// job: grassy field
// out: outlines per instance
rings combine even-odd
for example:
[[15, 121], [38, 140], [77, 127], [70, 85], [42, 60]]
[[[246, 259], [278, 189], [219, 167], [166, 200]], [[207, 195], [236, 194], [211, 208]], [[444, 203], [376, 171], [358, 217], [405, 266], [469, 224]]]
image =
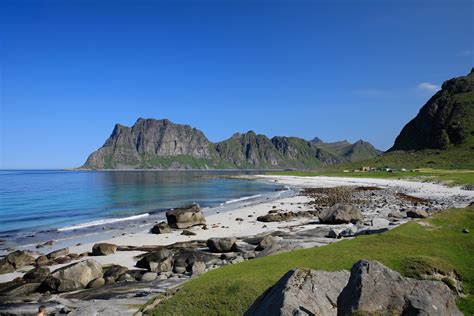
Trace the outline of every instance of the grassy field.
[[[431, 223], [431, 227], [422, 226], [414, 222], [402, 225], [389, 232], [379, 235], [363, 236], [322, 247], [295, 251], [274, 256], [266, 257], [214, 270], [184, 284], [174, 296], [161, 302], [155, 309], [149, 312], [154, 315], [241, 315], [262, 292], [272, 285], [287, 271], [294, 268], [308, 268], [332, 271], [349, 268], [360, 259], [377, 260], [405, 275], [417, 276], [425, 269], [439, 268], [439, 270], [454, 269], [461, 277], [466, 297], [458, 300], [458, 305], [464, 313], [470, 315], [474, 313], [474, 206], [464, 209], [454, 209], [436, 215], [423, 221]], [[461, 231], [467, 227], [472, 233], [466, 234]]]
[[393, 172], [380, 171], [368, 172], [355, 172], [351, 170], [350, 172], [344, 172], [340, 170], [302, 171], [273, 172], [269, 172], [266, 174], [279, 175], [306, 176], [332, 176], [347, 177], [370, 178], [402, 179], [414, 179], [423, 181], [440, 182], [450, 185], [459, 185], [474, 184], [474, 170], [452, 170], [442, 169], [420, 168], [413, 172], [409, 171], [403, 172], [399, 171]]

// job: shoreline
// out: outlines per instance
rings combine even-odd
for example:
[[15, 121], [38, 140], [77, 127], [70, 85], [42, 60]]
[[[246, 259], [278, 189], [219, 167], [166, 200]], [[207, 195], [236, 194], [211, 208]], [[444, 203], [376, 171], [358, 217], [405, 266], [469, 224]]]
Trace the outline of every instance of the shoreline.
[[[207, 230], [198, 225], [187, 229], [196, 234], [192, 236], [183, 235], [181, 229], [164, 234], [153, 234], [148, 231], [158, 220], [152, 221], [145, 217], [145, 222], [133, 227], [127, 227], [121, 230], [94, 233], [94, 238], [87, 239], [83, 235], [79, 245], [72, 240], [57, 243], [40, 249], [22, 248], [47, 253], [68, 245], [70, 253], [82, 253], [91, 251], [94, 244], [99, 242], [116, 244], [121, 248], [114, 255], [86, 257], [78, 260], [94, 259], [103, 266], [116, 264], [135, 270], [136, 257], [146, 253], [136, 247], [147, 247], [168, 246], [177, 243], [193, 241], [204, 241], [210, 238], [221, 237], [237, 237], [237, 245], [245, 245], [245, 239], [279, 233], [278, 238], [289, 245], [305, 248], [322, 246], [347, 238], [332, 238], [314, 233], [319, 229], [332, 229], [341, 230], [350, 228], [352, 224], [333, 225], [320, 223], [307, 217], [301, 217], [283, 221], [269, 222], [256, 221], [256, 217], [267, 215], [270, 210], [279, 209], [290, 212], [308, 211], [311, 207], [311, 198], [300, 193], [303, 188], [330, 188], [343, 186], [358, 187], [379, 187], [394, 193], [402, 193], [421, 198], [435, 199], [440, 210], [455, 207], [464, 207], [474, 201], [474, 191], [468, 191], [433, 183], [382, 179], [334, 177], [307, 177], [255, 175], [253, 179], [288, 186], [288, 191], [274, 191], [273, 198], [263, 195], [253, 200], [245, 200], [202, 210], [206, 220]], [[152, 296], [167, 290], [190, 279], [190, 275], [184, 274], [177, 276], [173, 276], [163, 281], [152, 281], [147, 295], [137, 302], [145, 303]], [[390, 205], [379, 207], [371, 207], [363, 211], [365, 223], [371, 223], [389, 211], [397, 211], [400, 206]], [[16, 272], [0, 275], [0, 283], [9, 281], [21, 276], [32, 267], [25, 267]], [[148, 283], [136, 282], [134, 286], [128, 283], [122, 286], [129, 287], [130, 295], [135, 295], [136, 288], [140, 288]], [[114, 305], [123, 309], [131, 297], [121, 299], [113, 298]], [[410, 220], [403, 217], [385, 228], [392, 229]], [[71, 263], [50, 266], [51, 271]], [[70, 306], [80, 307], [80, 303], [67, 301]], [[94, 300], [104, 304], [111, 304], [108, 300]], [[65, 297], [75, 297], [73, 292]]]

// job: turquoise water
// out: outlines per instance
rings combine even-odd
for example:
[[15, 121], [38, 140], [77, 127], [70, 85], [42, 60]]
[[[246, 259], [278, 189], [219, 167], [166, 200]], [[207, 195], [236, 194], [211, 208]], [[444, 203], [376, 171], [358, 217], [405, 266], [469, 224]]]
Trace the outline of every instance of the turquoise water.
[[175, 207], [194, 202], [198, 203], [203, 207], [212, 207], [228, 201], [262, 194], [275, 190], [275, 185], [263, 182], [220, 178], [215, 175], [237, 174], [232, 172], [140, 171], [108, 172], [74, 171], [0, 171], [0, 231], [3, 235], [15, 232], [31, 232], [55, 229], [66, 230], [99, 223], [105, 223], [144, 216], [161, 212], [165, 209]]

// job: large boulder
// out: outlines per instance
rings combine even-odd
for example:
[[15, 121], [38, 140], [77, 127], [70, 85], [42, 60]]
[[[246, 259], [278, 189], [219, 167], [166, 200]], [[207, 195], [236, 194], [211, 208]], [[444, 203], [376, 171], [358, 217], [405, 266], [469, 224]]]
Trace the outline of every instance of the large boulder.
[[319, 215], [319, 219], [321, 223], [330, 224], [358, 223], [363, 220], [362, 214], [359, 209], [352, 205], [344, 205], [339, 204], [322, 211]]
[[151, 272], [164, 272], [171, 271], [172, 267], [172, 260], [173, 252], [168, 249], [161, 249], [161, 250], [147, 254], [140, 259], [136, 264], [136, 267], [146, 269]]
[[273, 286], [264, 292], [251, 306], [244, 315], [337, 315], [337, 309], [336, 305], [339, 294], [347, 283], [351, 274], [347, 271], [330, 272], [309, 270], [290, 270]]
[[154, 234], [158, 234], [171, 233], [172, 231], [171, 227], [164, 221], [157, 224], [156, 224], [151, 228], [150, 232]]
[[171, 228], [179, 229], [183, 229], [191, 227], [197, 225], [205, 224], [206, 221], [198, 204], [194, 204], [180, 208], [170, 210], [166, 212], [166, 216], [168, 224]]
[[35, 258], [29, 253], [25, 251], [23, 251], [17, 250], [7, 255], [3, 260], [4, 260], [16, 269], [20, 268], [21, 267], [33, 264], [35, 262]]
[[207, 240], [207, 245], [212, 253], [222, 253], [234, 251], [236, 246], [236, 238], [232, 237], [226, 237], [222, 238], [211, 238]]
[[64, 267], [57, 269], [50, 275], [59, 279], [66, 279], [76, 281], [80, 283], [84, 287], [86, 287], [88, 283], [94, 279], [99, 278], [103, 276], [103, 272], [102, 268], [100, 264], [94, 260], [90, 259], [75, 263], [74, 263]]
[[354, 313], [366, 315], [457, 315], [462, 315], [455, 303], [455, 296], [448, 287], [443, 283], [438, 281], [418, 280], [404, 277], [378, 262], [361, 260], [354, 265], [351, 270], [351, 275], [347, 285], [337, 299], [338, 315], [353, 315]]
[[117, 246], [113, 244], [107, 243], [96, 243], [98, 244], [94, 244], [92, 250], [92, 254], [96, 256], [106, 255], [110, 255], [115, 253], [117, 249]]

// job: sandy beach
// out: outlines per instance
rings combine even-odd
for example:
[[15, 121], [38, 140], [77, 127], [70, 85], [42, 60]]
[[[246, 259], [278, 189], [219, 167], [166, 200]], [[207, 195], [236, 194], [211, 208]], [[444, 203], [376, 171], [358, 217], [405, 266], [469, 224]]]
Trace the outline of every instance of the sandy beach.
[[[289, 234], [299, 234], [303, 237], [305, 231], [311, 232], [315, 229], [327, 225], [306, 217], [301, 217], [279, 222], [265, 222], [257, 221], [257, 217], [266, 215], [271, 210], [277, 209], [283, 212], [299, 212], [311, 210], [311, 198], [300, 193], [303, 188], [326, 188], [346, 186], [357, 187], [375, 187], [426, 199], [436, 200], [439, 209], [455, 207], [465, 207], [474, 201], [474, 191], [463, 190], [458, 187], [450, 187], [439, 184], [401, 180], [330, 177], [258, 176], [252, 176], [257, 181], [275, 182], [288, 186], [289, 190], [280, 192], [270, 200], [242, 201], [238, 207], [231, 208], [223, 206], [202, 210], [206, 220], [206, 230], [201, 226], [195, 226], [188, 229], [196, 235], [190, 236], [182, 235], [182, 230], [178, 229], [166, 234], [150, 234], [150, 229], [154, 223], [144, 223], [131, 231], [117, 232], [108, 235], [99, 242], [108, 243], [120, 246], [165, 246], [180, 242], [195, 241], [205, 241], [210, 238], [217, 237], [238, 237], [237, 244], [244, 244], [243, 239], [247, 237], [266, 235], [277, 231]], [[133, 250], [134, 251], [118, 251], [113, 254], [104, 256], [83, 257], [77, 260], [93, 259], [103, 266], [115, 264], [123, 266], [131, 270], [136, 268], [136, 257], [146, 252]], [[398, 211], [399, 206], [391, 205], [381, 205], [378, 210], [376, 206], [362, 211], [366, 222], [372, 221], [391, 211]], [[324, 245], [341, 239], [322, 238], [311, 236], [299, 243], [299, 247], [311, 247]], [[90, 252], [94, 244], [100, 241], [95, 240], [91, 242], [84, 241], [79, 245], [69, 247], [69, 252], [78, 254]], [[0, 275], [0, 283], [7, 282], [21, 276], [33, 267], [25, 266], [15, 272]], [[34, 250], [45, 254], [64, 246], [60, 241], [52, 246]], [[403, 218], [391, 223], [388, 229], [393, 228], [411, 219]], [[180, 276], [172, 286], [179, 284], [187, 280], [190, 276]], [[59, 265], [53, 265], [49, 267], [51, 271], [71, 263]], [[330, 225], [341, 230], [350, 226], [350, 225]]]

